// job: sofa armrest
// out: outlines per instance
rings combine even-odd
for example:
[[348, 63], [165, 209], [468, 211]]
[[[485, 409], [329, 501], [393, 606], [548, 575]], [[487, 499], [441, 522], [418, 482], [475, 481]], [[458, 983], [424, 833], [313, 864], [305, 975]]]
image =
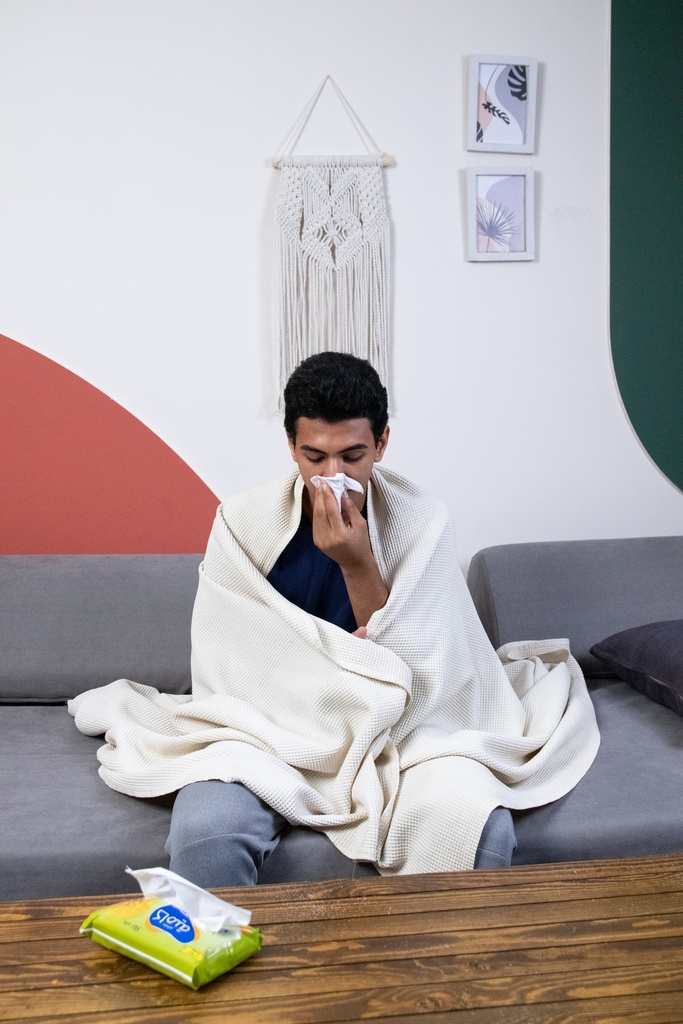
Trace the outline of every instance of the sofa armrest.
[[605, 676], [605, 668], [590, 654], [589, 647], [612, 633], [650, 622], [682, 617], [683, 612], [683, 536], [510, 544], [486, 548], [473, 557], [468, 574], [468, 583], [478, 614], [495, 648], [511, 641], [568, 637], [574, 654], [587, 676]]

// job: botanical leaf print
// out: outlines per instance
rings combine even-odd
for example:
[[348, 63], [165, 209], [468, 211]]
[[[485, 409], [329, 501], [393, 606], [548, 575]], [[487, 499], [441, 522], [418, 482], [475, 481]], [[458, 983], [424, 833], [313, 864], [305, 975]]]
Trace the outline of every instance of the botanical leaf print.
[[479, 251], [489, 251], [490, 244], [494, 243], [497, 248], [507, 249], [514, 229], [516, 217], [514, 212], [510, 210], [502, 204], [497, 204], [485, 199], [477, 199], [477, 233], [487, 240], [485, 249], [479, 244]]
[[527, 97], [527, 67], [524, 65], [517, 65], [512, 67], [508, 75], [508, 86], [512, 95], [521, 101], [526, 101]]
[[509, 124], [510, 120], [509, 116], [503, 111], [493, 105], [490, 100], [482, 103], [482, 107], [494, 116], [500, 118], [504, 123]]

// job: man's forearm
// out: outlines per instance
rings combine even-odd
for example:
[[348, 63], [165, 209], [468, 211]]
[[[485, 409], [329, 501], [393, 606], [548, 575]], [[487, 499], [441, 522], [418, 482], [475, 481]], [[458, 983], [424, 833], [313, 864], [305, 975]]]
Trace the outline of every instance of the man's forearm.
[[342, 566], [342, 571], [352, 609], [358, 627], [366, 625], [373, 613], [385, 605], [389, 595], [389, 590], [382, 579], [374, 558], [366, 563], [349, 567]]

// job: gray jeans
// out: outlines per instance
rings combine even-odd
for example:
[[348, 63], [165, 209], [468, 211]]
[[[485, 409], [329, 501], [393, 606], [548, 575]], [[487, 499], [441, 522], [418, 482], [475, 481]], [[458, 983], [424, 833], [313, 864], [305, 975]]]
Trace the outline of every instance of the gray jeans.
[[[278, 872], [278, 854], [269, 865], [268, 860], [277, 848], [283, 831], [290, 829], [285, 819], [241, 783], [226, 783], [214, 780], [194, 783], [179, 791], [174, 805], [170, 832], [166, 845], [171, 870], [202, 887], [243, 886], [256, 884], [263, 866], [270, 882], [293, 880], [289, 874], [293, 866], [298, 869], [296, 881], [376, 875], [376, 869], [371, 864], [351, 861], [340, 852], [323, 832], [297, 829], [298, 851], [306, 863], [293, 865], [283, 858]], [[511, 814], [506, 808], [496, 808], [489, 817], [482, 833], [474, 864], [474, 868], [509, 867], [516, 843]]]

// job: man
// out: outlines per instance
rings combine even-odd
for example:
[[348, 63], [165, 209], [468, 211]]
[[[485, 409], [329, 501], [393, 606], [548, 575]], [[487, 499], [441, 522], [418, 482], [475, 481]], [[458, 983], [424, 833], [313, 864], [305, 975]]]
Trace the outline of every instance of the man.
[[[324, 353], [302, 362], [285, 389], [285, 427], [296, 472], [220, 506], [203, 565], [193, 620], [193, 696], [171, 698], [125, 680], [75, 700], [71, 709], [84, 732], [109, 730], [100, 773], [112, 787], [140, 797], [178, 790], [167, 848], [173, 870], [203, 886], [253, 884], [288, 822], [328, 836], [335, 855], [386, 874], [509, 864], [515, 843], [509, 808], [548, 802], [567, 792], [586, 771], [597, 749], [597, 728], [580, 670], [560, 641], [508, 646], [498, 658], [483, 633], [457, 565], [450, 516], [443, 504], [380, 466], [389, 440], [386, 392], [370, 364], [344, 354]], [[357, 485], [338, 500], [326, 480], [341, 472]]]
[[[386, 391], [370, 364], [347, 355], [326, 352], [305, 360], [292, 375], [285, 390], [285, 427], [292, 457], [304, 482], [301, 523], [267, 578], [281, 594], [307, 612], [319, 616], [364, 639], [371, 615], [386, 604], [389, 592], [376, 564], [363, 511], [370, 476], [386, 451], [389, 435]], [[168, 847], [172, 870], [204, 886], [254, 884], [264, 858], [273, 850], [287, 821], [239, 783], [199, 782], [182, 790], [176, 801]], [[509, 865], [515, 843], [510, 812], [495, 812], [478, 858], [479, 866]], [[349, 475], [361, 485], [362, 492], [344, 491], [340, 508], [329, 484], [313, 484], [313, 477], [333, 477], [340, 472]]]

